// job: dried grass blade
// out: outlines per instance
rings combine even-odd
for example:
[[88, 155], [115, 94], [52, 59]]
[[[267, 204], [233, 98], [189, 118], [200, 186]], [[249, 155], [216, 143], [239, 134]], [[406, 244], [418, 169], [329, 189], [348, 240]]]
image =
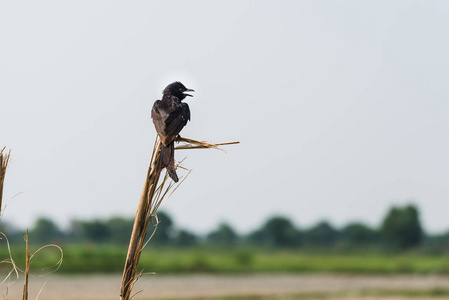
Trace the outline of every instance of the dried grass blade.
[[22, 300], [28, 300], [28, 284], [29, 278], [30, 260], [31, 262], [30, 255], [29, 244], [28, 235], [28, 231], [27, 229], [25, 237], [26, 245], [26, 261], [25, 276], [25, 280], [23, 294]]
[[4, 233], [0, 232], [0, 236], [1, 234], [5, 239], [6, 244], [7, 244], [8, 253], [10, 258], [1, 261], [0, 264], [3, 263], [11, 263], [12, 267], [12, 268], [8, 274], [0, 284], [0, 285], [4, 283], [8, 280], [10, 280], [12, 274], [15, 273], [16, 275], [16, 281], [19, 277], [19, 270], [20, 270], [16, 265], [12, 257], [11, 248], [9, 241], [7, 237]]
[[225, 152], [225, 150], [218, 147], [220, 146], [236, 144], [240, 143], [237, 141], [232, 142], [216, 143], [212, 143], [204, 141], [199, 141], [191, 139], [179, 137], [176, 141], [178, 142], [185, 143], [174, 148], [178, 150], [189, 149], [215, 149], [220, 150]]
[[38, 300], [41, 294], [47, 283], [47, 281], [46, 281], [41, 288], [38, 293], [36, 297], [36, 300]]
[[2, 204], [3, 190], [4, 182], [6, 171], [9, 161], [10, 155], [10, 151], [6, 154], [4, 154], [4, 151], [6, 147], [5, 147], [0, 150], [0, 215], [1, 217], [2, 209]]

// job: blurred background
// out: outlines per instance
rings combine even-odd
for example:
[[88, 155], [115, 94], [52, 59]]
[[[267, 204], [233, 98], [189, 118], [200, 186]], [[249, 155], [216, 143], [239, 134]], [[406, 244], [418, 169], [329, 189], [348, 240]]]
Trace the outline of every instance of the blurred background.
[[0, 7], [0, 146], [11, 150], [11, 160], [5, 182], [1, 229], [22, 252], [24, 230], [30, 228], [30, 241], [37, 245], [54, 242], [64, 246], [66, 257], [61, 272], [120, 272], [156, 134], [150, 116], [151, 107], [166, 85], [179, 80], [197, 92], [188, 101], [192, 117], [181, 136], [215, 142], [241, 141], [239, 145], [227, 146], [227, 153], [211, 150], [177, 150], [176, 159], [193, 172], [161, 209], [159, 228], [141, 265], [157, 273], [196, 272], [288, 272], [321, 271], [373, 273], [449, 273], [449, 261], [443, 258], [449, 247], [448, 196], [449, 154], [449, 85], [449, 42], [445, 36], [449, 23], [449, 4], [443, 1], [309, 2], [285, 1], [132, 1], [77, 1], [1, 2]]

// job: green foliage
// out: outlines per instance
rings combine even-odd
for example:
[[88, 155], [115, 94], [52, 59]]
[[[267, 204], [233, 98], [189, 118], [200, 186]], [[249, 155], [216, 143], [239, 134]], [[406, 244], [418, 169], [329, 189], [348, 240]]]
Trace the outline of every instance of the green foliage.
[[210, 243], [217, 245], [226, 246], [232, 246], [236, 244], [239, 238], [237, 234], [233, 228], [229, 225], [225, 223], [221, 223], [218, 228], [218, 229], [208, 234], [207, 239]]
[[107, 246], [89, 246], [73, 245], [64, 247], [64, 261], [59, 272], [72, 273], [88, 273], [97, 272], [99, 273], [116, 272], [123, 270], [124, 261], [126, 257], [127, 247]]
[[236, 263], [242, 266], [250, 266], [254, 261], [254, 255], [251, 249], [243, 248], [245, 249], [237, 249], [234, 253]]
[[341, 232], [341, 240], [348, 245], [356, 247], [359, 246], [374, 245], [379, 242], [380, 238], [379, 233], [371, 228], [361, 223], [351, 223], [344, 227]]
[[[299, 251], [292, 249], [277, 250], [238, 246], [232, 249], [211, 249], [207, 247], [183, 248], [168, 247], [158, 248], [149, 246], [142, 253], [139, 266], [147, 272], [166, 273], [184, 273], [197, 272], [220, 273], [245, 273], [326, 272], [360, 274], [393, 274], [397, 273], [408, 274], [449, 274], [449, 261], [445, 256], [425, 255], [414, 253], [401, 253], [395, 254], [366, 252], [362, 253], [337, 253], [333, 251]], [[127, 250], [127, 246], [93, 245], [65, 245], [64, 250], [64, 261], [59, 272], [66, 273], [99, 273], [122, 272]], [[58, 250], [43, 251], [31, 264], [33, 274], [40, 274], [41, 270], [56, 263], [59, 258]], [[12, 249], [16, 262], [22, 267], [25, 255], [23, 247], [17, 246]], [[5, 247], [0, 247], [0, 257], [6, 257], [7, 253]], [[6, 271], [11, 265], [1, 264], [0, 272]], [[32, 252], [37, 247], [32, 247]]]
[[91, 243], [101, 243], [106, 241], [111, 238], [111, 229], [107, 226], [106, 222], [99, 220], [95, 220], [89, 221], [80, 222], [80, 228], [81, 236], [86, 240]]
[[55, 223], [51, 220], [47, 218], [41, 217], [36, 222], [34, 226], [29, 235], [30, 242], [37, 242], [45, 244], [58, 242], [62, 239], [64, 235]]
[[[449, 250], [449, 234], [443, 235], [425, 236], [421, 227], [417, 207], [410, 205], [402, 208], [394, 207], [387, 214], [378, 230], [369, 227], [361, 223], [351, 223], [341, 229], [337, 229], [325, 221], [304, 229], [296, 228], [288, 218], [281, 216], [274, 216], [268, 219], [260, 228], [245, 236], [239, 235], [229, 224], [223, 223], [214, 230], [205, 236], [199, 236], [182, 228], [176, 228], [172, 219], [167, 213], [159, 212], [157, 229], [149, 245], [160, 247], [172, 246], [181, 247], [191, 247], [201, 245], [221, 248], [226, 247], [236, 247], [242, 245], [269, 248], [324, 249], [364, 249], [368, 248], [377, 249], [383, 248], [400, 251], [419, 247], [425, 251], [436, 253], [441, 253]], [[30, 232], [30, 243], [42, 245], [49, 243], [56, 243], [60, 245], [69, 244], [112, 245], [127, 245], [129, 240], [134, 220], [114, 217], [106, 220], [77, 220], [72, 222], [69, 230], [62, 231], [54, 222], [46, 218], [39, 218]], [[24, 233], [15, 229], [7, 223], [3, 223], [2, 228], [12, 243], [22, 243]], [[155, 226], [150, 226], [147, 238], [154, 232]]]
[[193, 246], [197, 244], [197, 239], [196, 235], [188, 231], [182, 229], [178, 231], [174, 239], [174, 245], [181, 247], [189, 247]]
[[439, 254], [446, 253], [449, 248], [449, 232], [432, 236], [426, 236], [423, 242], [423, 247], [430, 253]]
[[116, 217], [114, 217], [108, 220], [107, 219], [106, 225], [109, 229], [110, 235], [110, 242], [114, 244], [127, 244], [129, 241], [133, 226], [134, 222], [133, 219], [127, 219]]
[[300, 245], [300, 237], [299, 233], [295, 228], [291, 221], [284, 217], [279, 216], [275, 216], [271, 218], [263, 225], [261, 229], [255, 232], [250, 235], [249, 240], [257, 244], [273, 246], [286, 247], [292, 247]]
[[334, 244], [337, 240], [339, 236], [339, 232], [331, 225], [327, 222], [322, 221], [315, 226], [305, 232], [305, 240], [308, 245], [321, 246], [330, 246]]
[[423, 237], [423, 232], [419, 218], [419, 213], [417, 208], [413, 205], [409, 205], [404, 207], [394, 207], [390, 209], [381, 226], [381, 233], [388, 244], [399, 249], [407, 249], [419, 245]]
[[[2, 222], [0, 222], [0, 232], [6, 235], [10, 243], [15, 243], [20, 242], [24, 240], [25, 231], [21, 230], [19, 230], [13, 226], [9, 223], [2, 220]], [[1, 236], [0, 235], [0, 239], [5, 239], [3, 238], [5, 237]], [[2, 247], [2, 246], [0, 243], [0, 247]], [[1, 244], [1, 240], [0, 241]]]

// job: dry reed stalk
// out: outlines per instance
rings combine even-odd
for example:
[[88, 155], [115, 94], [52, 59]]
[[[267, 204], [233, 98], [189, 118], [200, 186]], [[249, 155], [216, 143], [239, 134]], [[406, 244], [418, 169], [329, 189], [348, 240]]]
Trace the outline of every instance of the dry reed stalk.
[[28, 288], [29, 272], [31, 259], [30, 258], [29, 242], [28, 237], [28, 231], [27, 229], [25, 237], [26, 245], [26, 261], [25, 276], [25, 280], [23, 294], [22, 300], [28, 300]]
[[[10, 245], [7, 237], [4, 233], [0, 232], [0, 239], [4, 238], [6, 242], [8, 250], [9, 259], [0, 260], [0, 264], [5, 263], [10, 263], [12, 266], [12, 268], [5, 278], [0, 284], [2, 284], [8, 280], [10, 280], [11, 276], [15, 273], [18, 280], [19, 277], [19, 272], [23, 272], [25, 275], [25, 279], [22, 297], [22, 300], [28, 300], [29, 294], [28, 290], [29, 282], [30, 265], [32, 260], [35, 255], [44, 249], [51, 247], [57, 248], [60, 252], [61, 256], [59, 261], [55, 265], [56, 269], [45, 274], [39, 276], [43, 276], [54, 272], [58, 270], [62, 264], [63, 257], [63, 253], [62, 249], [58, 246], [53, 244], [47, 245], [40, 248], [32, 254], [30, 252], [29, 241], [28, 228], [25, 235], [26, 249], [26, 262], [25, 271], [24, 271], [17, 267], [12, 257]], [[2, 198], [4, 182], [7, 167], [9, 162], [10, 156], [10, 151], [6, 154], [4, 154], [5, 147], [0, 150], [0, 218], [1, 216]], [[40, 290], [36, 299], [38, 299], [46, 283], [45, 282]], [[8, 293], [8, 286], [6, 286], [6, 297]], [[16, 281], [14, 280], [11, 284]]]
[[[157, 137], [153, 150], [142, 194], [141, 195], [136, 214], [123, 274], [120, 297], [121, 300], [129, 300], [131, 296], [132, 288], [139, 278], [143, 275], [142, 271], [136, 275], [139, 261], [141, 253], [146, 244], [145, 239], [149, 225], [155, 223], [155, 231], [157, 227], [157, 219], [156, 212], [165, 197], [170, 196], [169, 191], [174, 187], [172, 194], [183, 180], [175, 184], [170, 180], [167, 186], [168, 176], [166, 173], [160, 184], [160, 173], [156, 167], [159, 161], [160, 153], [160, 148], [161, 142]], [[238, 143], [239, 142], [222, 143], [216, 144], [178, 137], [177, 142], [182, 142], [185, 144], [174, 149], [190, 149], [209, 148], [222, 150], [218, 146]]]
[[10, 156], [10, 151], [6, 154], [4, 154], [5, 146], [4, 148], [0, 150], [0, 216], [1, 218], [2, 208], [2, 204], [3, 190], [4, 180]]

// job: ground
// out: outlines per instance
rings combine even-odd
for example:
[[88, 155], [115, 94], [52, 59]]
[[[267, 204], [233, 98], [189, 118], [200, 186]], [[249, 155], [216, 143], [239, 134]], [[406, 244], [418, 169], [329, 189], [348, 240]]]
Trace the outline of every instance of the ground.
[[[224, 299], [228, 300], [246, 299], [250, 300], [263, 299], [283, 300], [288, 299], [304, 299], [315, 300], [322, 299], [369, 300], [380, 299], [384, 300], [425, 299], [448, 299], [449, 281], [449, 276], [426, 275], [413, 276], [393, 275], [389, 276], [331, 275], [294, 275], [290, 274], [278, 275], [187, 275], [183, 276], [171, 275], [148, 275], [142, 278], [134, 288], [134, 292], [142, 291], [133, 299]], [[35, 277], [30, 278], [30, 299], [35, 299], [44, 283], [46, 283], [39, 297], [42, 300], [106, 300], [119, 299], [119, 289], [121, 281], [121, 274], [116, 275], [48, 276], [43, 278]], [[20, 280], [10, 285], [8, 296], [5, 297], [5, 283], [1, 287], [1, 299], [20, 299], [24, 281]]]

